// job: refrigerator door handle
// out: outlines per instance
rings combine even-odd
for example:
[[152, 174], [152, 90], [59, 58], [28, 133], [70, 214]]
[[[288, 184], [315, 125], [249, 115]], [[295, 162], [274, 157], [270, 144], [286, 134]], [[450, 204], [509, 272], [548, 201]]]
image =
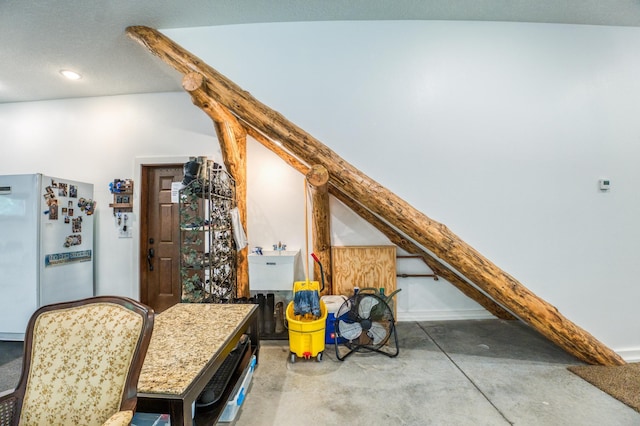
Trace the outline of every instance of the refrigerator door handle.
[[154, 249], [152, 248], [151, 247], [148, 251], [148, 253], [147, 258], [149, 271], [153, 271], [154, 269], [153, 265], [152, 260], [154, 257]]

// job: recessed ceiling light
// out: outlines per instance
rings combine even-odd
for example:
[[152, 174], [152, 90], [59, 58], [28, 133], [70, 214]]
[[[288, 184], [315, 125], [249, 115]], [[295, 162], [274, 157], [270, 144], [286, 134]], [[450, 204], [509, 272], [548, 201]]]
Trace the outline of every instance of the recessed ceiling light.
[[76, 72], [69, 70], [61, 70], [60, 73], [61, 74], [65, 77], [70, 80], [78, 80], [82, 78], [82, 76]]

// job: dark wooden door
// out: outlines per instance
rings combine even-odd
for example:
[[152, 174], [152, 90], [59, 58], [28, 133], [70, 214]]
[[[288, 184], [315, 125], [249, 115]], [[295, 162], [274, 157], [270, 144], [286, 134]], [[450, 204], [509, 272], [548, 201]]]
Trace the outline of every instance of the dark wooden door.
[[183, 164], [171, 164], [170, 165], [142, 166], [141, 205], [140, 278], [140, 292], [141, 302], [147, 304], [157, 312], [161, 312], [181, 301], [179, 225], [179, 208], [177, 203], [172, 203], [171, 196], [171, 187], [173, 182], [180, 182], [183, 178]]

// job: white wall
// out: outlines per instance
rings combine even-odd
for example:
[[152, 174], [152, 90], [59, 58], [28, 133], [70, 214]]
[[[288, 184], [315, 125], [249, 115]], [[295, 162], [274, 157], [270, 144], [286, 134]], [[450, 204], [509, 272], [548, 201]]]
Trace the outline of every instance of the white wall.
[[[640, 183], [637, 161], [640, 120], [634, 119], [638, 111], [640, 63], [640, 29], [561, 25], [443, 22], [323, 22], [218, 27], [164, 31], [169, 36], [336, 151], [339, 155], [434, 219], [442, 223], [568, 317], [628, 359], [640, 358], [640, 322], [635, 319], [640, 292], [634, 281], [640, 274], [637, 219], [640, 207], [633, 185]], [[139, 163], [152, 157], [181, 158], [191, 155], [220, 156], [211, 122], [182, 92], [0, 105], [0, 174], [37, 172], [95, 183], [98, 204], [96, 246], [98, 292], [137, 296], [137, 239], [118, 239], [109, 209], [108, 183], [116, 177], [137, 177]], [[280, 241], [295, 249], [304, 246], [303, 191], [302, 177], [257, 143], [249, 141], [249, 243], [266, 247]], [[486, 313], [443, 280], [400, 279], [399, 310], [404, 319], [484, 317]], [[334, 244], [387, 244], [386, 239], [334, 200], [332, 204]], [[597, 189], [598, 178], [611, 178], [613, 188], [606, 194]], [[423, 272], [419, 265], [403, 264], [400, 272]]]

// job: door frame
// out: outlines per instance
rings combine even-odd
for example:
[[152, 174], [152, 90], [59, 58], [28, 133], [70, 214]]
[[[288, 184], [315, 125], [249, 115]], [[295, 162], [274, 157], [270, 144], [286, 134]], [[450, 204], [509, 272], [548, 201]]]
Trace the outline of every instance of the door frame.
[[134, 185], [134, 206], [133, 210], [138, 230], [133, 241], [133, 245], [132, 252], [134, 256], [132, 268], [132, 288], [131, 294], [136, 294], [139, 302], [141, 299], [141, 263], [147, 261], [145, 256], [143, 260], [140, 250], [141, 244], [141, 234], [142, 232], [141, 219], [142, 186], [142, 172], [143, 166], [159, 166], [175, 164], [183, 164], [189, 161], [190, 156], [162, 156], [158, 157], [134, 157], [135, 182], [139, 182]]

